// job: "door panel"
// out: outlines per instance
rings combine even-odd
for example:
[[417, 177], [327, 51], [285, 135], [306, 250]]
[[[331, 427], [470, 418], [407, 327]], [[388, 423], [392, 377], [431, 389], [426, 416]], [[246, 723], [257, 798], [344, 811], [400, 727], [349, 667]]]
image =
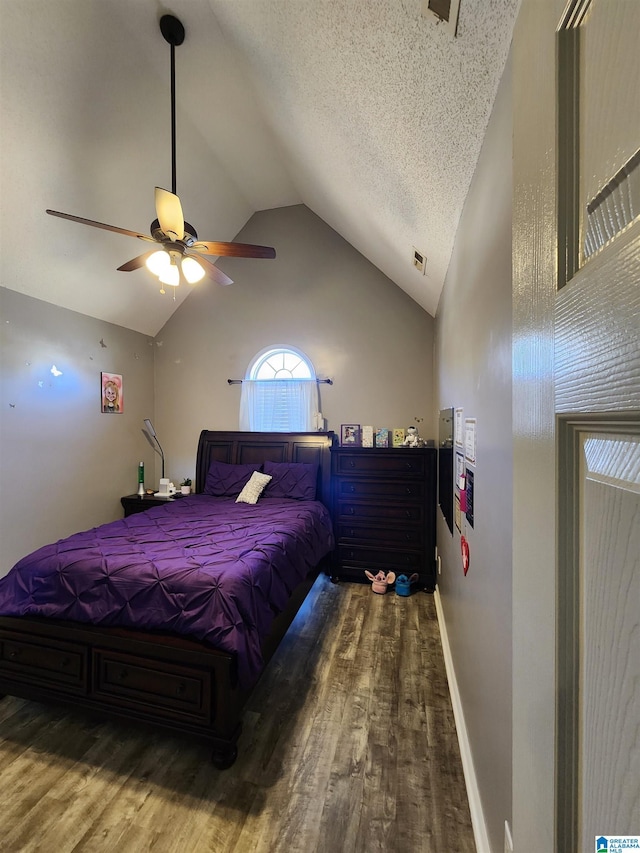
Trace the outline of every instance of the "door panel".
[[593, 0], [581, 28], [580, 93], [581, 136], [583, 163], [581, 169], [581, 207], [584, 212], [586, 206], [635, 153], [640, 145], [639, 133], [640, 111], [640, 52], [637, 47], [640, 30], [640, 4], [632, 0]]
[[557, 53], [558, 200], [558, 286], [562, 287], [605, 246], [638, 220], [640, 212], [640, 54], [636, 45], [640, 24], [640, 4], [633, 0], [574, 0], [568, 3], [558, 28]]
[[595, 836], [631, 833], [640, 825], [640, 737], [638, 733], [640, 708], [640, 437], [583, 431], [580, 436], [581, 526], [580, 560], [580, 634], [582, 641], [579, 683], [579, 789], [582, 793], [579, 809], [579, 834], [577, 850], [589, 850]]
[[640, 221], [636, 221], [626, 233], [620, 235], [596, 257], [592, 258], [557, 295], [555, 309], [555, 388], [556, 410], [561, 413], [581, 411], [604, 412], [612, 410], [636, 411], [640, 409]]

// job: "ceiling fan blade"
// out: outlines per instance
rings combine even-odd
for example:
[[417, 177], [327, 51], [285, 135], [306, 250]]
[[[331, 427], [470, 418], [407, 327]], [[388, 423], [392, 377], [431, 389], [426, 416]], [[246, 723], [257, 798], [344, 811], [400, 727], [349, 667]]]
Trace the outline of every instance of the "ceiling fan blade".
[[[209, 277], [218, 284], [225, 286], [233, 284], [233, 280], [229, 278], [226, 274], [200, 254], [194, 256], [199, 264], [201, 265]], [[185, 254], [189, 257], [189, 252]]]
[[127, 236], [129, 236], [151, 242], [155, 242], [152, 238], [146, 235], [124, 229], [106, 224], [53, 210], [47, 209], [45, 213], [72, 221], [110, 231]]
[[156, 214], [162, 230], [167, 236], [171, 236], [176, 240], [182, 240], [185, 233], [184, 222], [184, 218], [181, 204], [178, 196], [157, 186], [155, 189], [155, 198]]
[[222, 257], [267, 258], [275, 258], [276, 254], [275, 249], [271, 247], [231, 242], [198, 241], [189, 248], [204, 254], [209, 254]]
[[119, 271], [134, 271], [145, 265], [147, 259], [158, 250], [154, 249], [139, 256], [123, 264], [116, 269]]

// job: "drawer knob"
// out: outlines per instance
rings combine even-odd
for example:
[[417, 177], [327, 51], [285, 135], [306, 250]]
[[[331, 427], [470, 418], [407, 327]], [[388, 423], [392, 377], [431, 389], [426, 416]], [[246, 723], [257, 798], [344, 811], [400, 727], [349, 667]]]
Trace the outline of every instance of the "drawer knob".
[[413, 492], [412, 488], [409, 486], [407, 486], [405, 490], [407, 495], [411, 495]]
[[354, 507], [349, 507], [348, 510], [348, 514], [353, 515], [355, 514], [355, 510]]
[[351, 528], [349, 530], [349, 535], [352, 536], [354, 535], [354, 530], [355, 529]]
[[128, 675], [128, 670], [124, 669], [119, 673], [119, 677], [120, 681], [123, 681], [127, 679]]
[[64, 668], [68, 667], [70, 664], [71, 663], [70, 658], [66, 657], [64, 658], [63, 658], [61, 662], [61, 666]]
[[349, 464], [348, 462], [350, 468], [355, 468], [355, 461], [353, 460], [349, 460]]
[[8, 658], [12, 659], [16, 659], [20, 654], [20, 649], [14, 649], [9, 652]]
[[406, 510], [406, 517], [410, 519], [413, 517], [413, 512], [410, 510]]
[[355, 486], [352, 484], [349, 489], [349, 490], [351, 493], [355, 493]]
[[412, 463], [408, 461], [404, 464], [406, 464], [406, 468], [409, 470], [413, 470], [413, 463]]
[[183, 695], [185, 693], [186, 687], [183, 681], [177, 686], [176, 691], [176, 695], [179, 696]]

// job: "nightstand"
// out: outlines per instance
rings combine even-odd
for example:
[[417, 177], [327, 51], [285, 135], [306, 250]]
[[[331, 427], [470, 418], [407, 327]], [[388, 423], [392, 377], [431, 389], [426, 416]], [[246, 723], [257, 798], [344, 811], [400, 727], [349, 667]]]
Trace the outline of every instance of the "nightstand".
[[145, 511], [155, 506], [159, 506], [168, 503], [170, 503], [177, 499], [180, 499], [181, 495], [174, 495], [170, 497], [156, 497], [153, 495], [144, 495], [132, 494], [121, 498], [121, 503], [124, 510], [124, 516], [127, 517], [133, 514]]

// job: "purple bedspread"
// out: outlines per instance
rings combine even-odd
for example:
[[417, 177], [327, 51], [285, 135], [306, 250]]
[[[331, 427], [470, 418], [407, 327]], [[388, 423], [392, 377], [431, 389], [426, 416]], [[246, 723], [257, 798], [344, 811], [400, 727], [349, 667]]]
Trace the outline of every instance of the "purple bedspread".
[[332, 527], [328, 511], [320, 502], [262, 498], [257, 505], [237, 503], [232, 499], [195, 495], [69, 537], [42, 548], [22, 559], [0, 583], [0, 615], [15, 616], [34, 615], [97, 624], [169, 631], [203, 640], [219, 649], [237, 653], [240, 684], [245, 687], [252, 686], [262, 669], [261, 641], [268, 633], [275, 615], [283, 609], [293, 589], [333, 546]]

